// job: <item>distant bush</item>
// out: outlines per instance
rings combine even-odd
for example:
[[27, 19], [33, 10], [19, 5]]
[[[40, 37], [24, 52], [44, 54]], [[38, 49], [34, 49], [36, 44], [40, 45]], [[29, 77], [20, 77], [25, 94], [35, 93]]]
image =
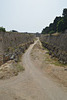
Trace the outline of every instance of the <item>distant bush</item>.
[[13, 32], [17, 32], [19, 31], [13, 30], [10, 31]]
[[1, 27], [0, 28], [0, 32], [6, 32], [5, 28]]

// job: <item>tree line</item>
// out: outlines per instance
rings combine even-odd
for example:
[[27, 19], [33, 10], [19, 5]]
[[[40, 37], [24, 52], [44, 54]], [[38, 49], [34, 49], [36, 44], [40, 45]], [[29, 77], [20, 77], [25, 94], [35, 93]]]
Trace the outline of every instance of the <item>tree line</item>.
[[46, 27], [42, 30], [42, 34], [50, 34], [58, 32], [64, 32], [67, 28], [67, 8], [63, 9], [63, 11], [62, 16], [56, 17], [53, 22], [54, 23], [50, 23], [48, 27]]

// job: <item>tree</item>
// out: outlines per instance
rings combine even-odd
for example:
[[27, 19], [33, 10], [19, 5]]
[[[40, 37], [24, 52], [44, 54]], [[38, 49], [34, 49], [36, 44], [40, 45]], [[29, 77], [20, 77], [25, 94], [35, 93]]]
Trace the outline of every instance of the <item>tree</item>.
[[58, 18], [57, 16], [54, 20], [53, 25], [53, 29], [56, 33], [57, 31], [57, 26], [58, 22], [63, 18], [60, 16]]
[[50, 23], [49, 26], [43, 29], [42, 34], [50, 34], [54, 33], [58, 31], [59, 32], [64, 32], [67, 28], [67, 8], [63, 9], [63, 11], [62, 16], [63, 14], [62, 18], [61, 16], [55, 18], [53, 22], [54, 23]]
[[47, 27], [42, 30], [42, 34], [47, 34], [49, 31], [49, 27]]
[[66, 7], [63, 11], [63, 15], [62, 13], [63, 17], [67, 17], [67, 9]]
[[53, 30], [48, 33], [51, 34], [55, 33]]
[[60, 16], [58, 17], [56, 17], [53, 22], [54, 23], [50, 23], [49, 26], [49, 27], [44, 28], [42, 32], [42, 34], [51, 34], [57, 32], [57, 26], [58, 22], [63, 18]]
[[64, 26], [64, 22], [63, 18], [58, 22], [57, 27], [57, 31], [59, 32], [63, 32], [64, 31], [64, 27], [62, 26]]
[[0, 28], [0, 32], [6, 32], [5, 28], [1, 27]]

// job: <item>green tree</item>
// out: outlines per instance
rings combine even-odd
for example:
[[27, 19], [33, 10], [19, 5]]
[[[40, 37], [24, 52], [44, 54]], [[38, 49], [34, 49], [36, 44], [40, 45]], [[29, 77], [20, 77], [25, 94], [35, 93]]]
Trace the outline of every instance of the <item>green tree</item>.
[[58, 22], [57, 27], [57, 31], [60, 32], [64, 31], [64, 27], [62, 26], [64, 26], [64, 22], [63, 18]]
[[42, 34], [47, 34], [49, 31], [49, 27], [47, 27], [42, 30]]
[[5, 28], [1, 27], [0, 28], [0, 32], [6, 32]]
[[63, 17], [67, 17], [67, 8], [63, 9], [63, 15], [62, 13]]
[[54, 32], [57, 32], [57, 26], [58, 22], [63, 18], [60, 16], [58, 18], [57, 16], [54, 20], [53, 24], [53, 28]]
[[63, 11], [63, 15], [62, 13], [63, 17], [64, 25], [63, 28], [64, 26], [64, 32], [67, 28], [67, 9], [66, 7]]
[[59, 32], [64, 32], [67, 28], [67, 8], [63, 9], [63, 11], [62, 16], [63, 14], [62, 18], [61, 16], [55, 18], [53, 22], [54, 23], [50, 23], [49, 26], [43, 29], [42, 34], [50, 34], [54, 33], [58, 31]]

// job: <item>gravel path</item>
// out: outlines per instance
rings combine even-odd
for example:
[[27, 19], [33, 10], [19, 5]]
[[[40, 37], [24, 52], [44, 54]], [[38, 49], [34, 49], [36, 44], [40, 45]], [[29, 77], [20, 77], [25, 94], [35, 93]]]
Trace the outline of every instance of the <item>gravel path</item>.
[[31, 59], [30, 54], [33, 47], [37, 42], [38, 40], [33, 44], [32, 44], [23, 56], [22, 60], [23, 64], [24, 68], [25, 66], [25, 71], [21, 73], [18, 74], [20, 75], [11, 78], [7, 80], [0, 80], [0, 100], [67, 100], [67, 93], [53, 81], [45, 75], [37, 68], [34, 65], [33, 61]]

